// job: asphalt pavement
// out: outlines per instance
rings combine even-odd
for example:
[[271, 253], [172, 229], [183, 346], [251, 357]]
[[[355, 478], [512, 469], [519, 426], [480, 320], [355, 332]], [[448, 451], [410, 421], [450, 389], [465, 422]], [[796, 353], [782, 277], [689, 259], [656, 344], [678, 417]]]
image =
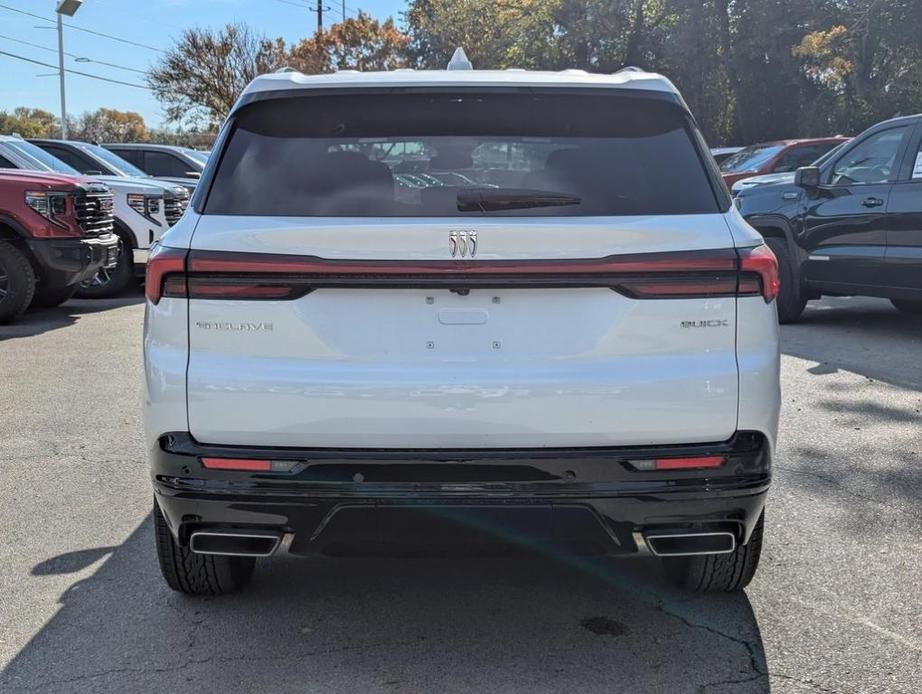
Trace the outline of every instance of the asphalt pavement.
[[406, 559], [280, 559], [260, 562], [252, 586], [236, 596], [196, 600], [173, 593], [162, 583], [154, 554], [150, 510], [152, 498], [144, 458], [140, 420], [142, 296], [104, 301], [72, 301], [0, 330], [0, 618], [0, 692], [679, 692], [919, 692], [922, 680], [922, 321], [900, 316], [884, 300], [836, 298], [810, 304], [801, 323], [783, 328], [783, 414], [760, 571], [744, 595], [694, 596], [668, 587], [653, 560], [618, 561], [537, 557]]

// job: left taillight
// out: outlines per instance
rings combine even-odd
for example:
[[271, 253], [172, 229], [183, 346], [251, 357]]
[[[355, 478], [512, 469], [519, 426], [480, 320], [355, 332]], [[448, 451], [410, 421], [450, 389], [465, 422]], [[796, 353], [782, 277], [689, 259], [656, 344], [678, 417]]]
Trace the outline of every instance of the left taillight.
[[183, 297], [187, 296], [186, 285], [186, 258], [189, 252], [185, 249], [173, 248], [158, 245], [152, 250], [147, 263], [145, 283], [145, 292], [147, 299], [156, 305], [162, 297]]

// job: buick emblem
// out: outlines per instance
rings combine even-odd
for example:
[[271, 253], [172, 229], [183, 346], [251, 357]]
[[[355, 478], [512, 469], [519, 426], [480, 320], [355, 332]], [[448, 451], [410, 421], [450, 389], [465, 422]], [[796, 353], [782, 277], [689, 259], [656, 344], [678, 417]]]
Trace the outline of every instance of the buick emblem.
[[477, 232], [472, 230], [454, 230], [449, 232], [449, 249], [451, 257], [474, 257], [477, 249]]

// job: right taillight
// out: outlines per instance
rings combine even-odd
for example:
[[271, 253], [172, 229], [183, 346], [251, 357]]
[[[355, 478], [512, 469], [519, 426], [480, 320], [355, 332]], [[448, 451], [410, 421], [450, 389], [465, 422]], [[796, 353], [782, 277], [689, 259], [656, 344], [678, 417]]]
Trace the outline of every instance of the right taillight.
[[739, 250], [740, 264], [739, 295], [761, 295], [767, 304], [778, 297], [780, 289], [780, 279], [778, 269], [778, 262], [773, 252], [765, 244], [757, 247]]
[[162, 246], [158, 245], [151, 251], [146, 268], [145, 289], [145, 294], [148, 300], [156, 305], [163, 296], [186, 296], [186, 264], [187, 250]]

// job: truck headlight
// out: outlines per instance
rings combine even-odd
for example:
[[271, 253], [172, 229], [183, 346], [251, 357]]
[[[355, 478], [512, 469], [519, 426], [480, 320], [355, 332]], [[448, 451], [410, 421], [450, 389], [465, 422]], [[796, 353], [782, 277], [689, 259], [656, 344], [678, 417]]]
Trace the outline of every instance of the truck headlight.
[[34, 191], [25, 191], [25, 201], [26, 205], [50, 221], [55, 221], [55, 218], [66, 214], [67, 210], [67, 194], [62, 192]]
[[133, 193], [127, 194], [127, 202], [130, 207], [139, 214], [145, 217], [150, 218], [159, 213], [161, 206], [161, 196], [149, 195]]

